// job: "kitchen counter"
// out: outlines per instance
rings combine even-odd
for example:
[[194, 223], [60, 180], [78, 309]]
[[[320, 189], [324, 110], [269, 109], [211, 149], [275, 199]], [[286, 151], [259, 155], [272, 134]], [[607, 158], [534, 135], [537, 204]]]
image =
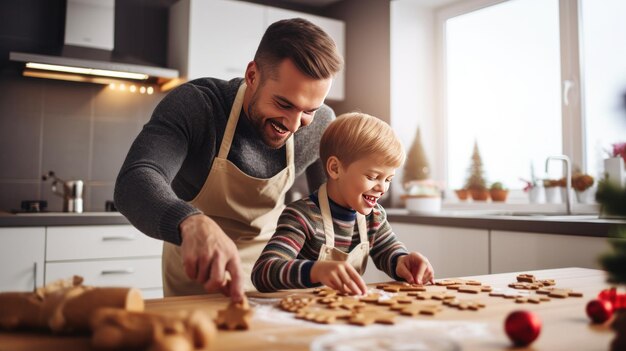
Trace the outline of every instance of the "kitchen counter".
[[15, 214], [7, 212], [0, 212], [0, 227], [30, 227], [88, 225], [108, 225], [129, 224], [129, 222], [120, 212], [91, 212], [75, 213], [53, 212], [29, 213], [21, 213]]
[[[532, 311], [542, 320], [542, 329], [539, 337], [531, 346], [533, 350], [557, 350], [566, 349], [589, 350], [606, 350], [614, 335], [608, 325], [591, 325], [585, 313], [585, 304], [607, 286], [604, 272], [599, 270], [576, 268], [557, 269], [522, 272], [534, 274], [538, 279], [555, 279], [558, 287], [566, 287], [585, 294], [582, 298], [555, 299], [539, 304], [517, 304], [513, 300], [488, 296], [487, 292], [465, 297], [486, 303], [486, 308], [476, 311], [461, 311], [447, 308], [435, 316], [397, 317], [395, 326], [373, 325], [365, 327], [350, 326], [340, 322], [334, 325], [321, 325], [295, 319], [293, 314], [278, 310], [275, 306], [281, 298], [291, 292], [250, 295], [250, 303], [256, 310], [248, 331], [219, 331], [212, 350], [330, 350], [359, 340], [363, 347], [362, 338], [368, 338], [368, 349], [383, 349], [382, 339], [391, 335], [396, 342], [402, 338], [414, 343], [422, 341], [443, 350], [511, 350], [511, 343], [504, 334], [503, 325], [506, 316], [512, 311], [522, 309]], [[0, 337], [0, 349], [21, 350], [91, 350], [88, 337], [55, 336], [29, 333], [11, 333], [1, 332]], [[146, 301], [146, 310], [156, 312], [174, 312], [184, 309], [201, 309], [213, 316], [227, 304], [227, 298], [216, 295], [207, 295], [156, 299]], [[495, 288], [505, 288], [520, 272], [466, 277], [478, 280]], [[438, 290], [442, 287], [429, 287], [429, 290]]]
[[513, 215], [475, 212], [471, 211], [451, 211], [425, 215], [411, 214], [407, 209], [387, 209], [388, 220], [392, 223], [401, 223], [466, 228], [526, 232], [603, 237], [610, 237], [615, 235], [614, 228], [619, 225], [626, 225], [626, 219], [602, 219], [595, 215]]
[[[451, 211], [428, 215], [419, 215], [410, 213], [405, 209], [391, 209], [386, 209], [389, 221], [393, 223], [422, 224], [426, 225], [452, 227], [544, 233], [605, 237], [614, 236], [612, 228], [620, 224], [626, 224], [626, 220], [600, 219], [592, 215], [575, 216], [535, 215], [528, 215], [520, 216], [493, 214], [469, 211]], [[0, 211], [0, 227], [70, 226], [77, 225], [110, 225], [129, 224], [128, 220], [118, 212], [85, 212], [80, 214], [55, 212], [39, 213], [26, 213], [14, 214]]]

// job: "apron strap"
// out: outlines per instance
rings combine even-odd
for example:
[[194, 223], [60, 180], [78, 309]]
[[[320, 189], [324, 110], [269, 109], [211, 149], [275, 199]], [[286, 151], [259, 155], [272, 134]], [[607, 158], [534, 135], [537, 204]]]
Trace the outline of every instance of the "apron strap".
[[245, 81], [241, 83], [231, 109], [221, 145], [219, 151], [218, 158], [226, 159], [230, 150], [240, 113], [242, 106], [246, 88], [246, 84]]
[[[318, 194], [318, 199], [322, 216], [324, 227], [325, 241], [325, 245], [330, 248], [334, 248], [334, 231], [332, 217], [327, 192], [327, 183], [323, 183], [320, 187]], [[356, 217], [359, 235], [361, 244], [368, 243], [366, 217], [357, 211]]]
[[288, 171], [289, 175], [289, 183], [293, 183], [295, 179], [295, 174], [294, 151], [294, 137], [292, 134], [287, 141], [285, 147], [286, 145], [286, 167], [290, 170]]
[[357, 212], [357, 220], [360, 239], [361, 243], [368, 243], [367, 227], [366, 222], [366, 217], [360, 213]]
[[334, 248], [334, 234], [333, 223], [331, 214], [329, 204], [327, 193], [327, 184], [325, 183], [320, 186], [318, 194], [318, 199], [322, 216], [324, 227], [325, 241], [325, 245], [330, 248]]

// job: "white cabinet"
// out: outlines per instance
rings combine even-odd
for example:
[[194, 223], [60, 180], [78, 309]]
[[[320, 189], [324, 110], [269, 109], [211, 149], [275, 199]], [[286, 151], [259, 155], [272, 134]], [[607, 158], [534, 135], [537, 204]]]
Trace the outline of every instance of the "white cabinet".
[[45, 227], [29, 227], [27, 228], [0, 228], [0, 291], [32, 291], [35, 286], [42, 286], [44, 279]]
[[[168, 65], [179, 70], [184, 81], [204, 77], [212, 77], [227, 80], [238, 77], [243, 77], [248, 63], [252, 61], [265, 29], [272, 23], [281, 19], [299, 17], [307, 19], [321, 27], [334, 39], [341, 54], [345, 56], [345, 26], [342, 21], [240, 1], [224, 0], [180, 0], [170, 7], [169, 19], [168, 54]], [[333, 100], [344, 100], [344, 69], [335, 78], [327, 98]]]
[[598, 259], [600, 255], [609, 251], [610, 246], [606, 237], [592, 237], [536, 233], [502, 231], [492, 230], [491, 235], [491, 273], [499, 273], [532, 270], [571, 267], [593, 268], [600, 269]]
[[55, 280], [80, 275], [84, 277], [84, 284], [98, 286], [129, 286], [142, 289], [145, 297], [157, 297], [162, 296], [161, 262], [162, 242], [148, 237], [130, 225], [112, 225], [108, 226], [94, 226], [48, 227], [47, 231], [45, 283], [49, 283]]
[[170, 67], [176, 67], [187, 80], [205, 77], [211, 77], [229, 80], [236, 77], [243, 77], [248, 63], [254, 58], [254, 54], [266, 27], [265, 14], [266, 6], [237, 1], [215, 0], [208, 1], [202, 0], [180, 0], [170, 8], [169, 29], [170, 27], [168, 61]]
[[159, 256], [153, 258], [148, 258], [117, 260], [104, 260], [88, 261], [66, 262], [51, 262], [46, 264], [46, 281], [47, 283], [60, 279], [64, 279], [76, 275], [83, 276], [85, 285], [102, 286], [128, 286], [143, 289], [162, 289], [161, 268], [161, 260]]
[[418, 251], [427, 257], [431, 263], [435, 271], [436, 278], [443, 278], [489, 274], [489, 234], [487, 229], [474, 229], [408, 224], [392, 223], [392, 228], [398, 237], [407, 247], [409, 251]]
[[47, 246], [46, 261], [82, 260], [91, 259], [106, 259], [157, 256], [161, 256], [162, 245], [161, 241], [150, 238], [133, 227], [128, 225], [101, 225], [97, 226], [75, 226], [47, 227]]
[[[391, 223], [392, 228], [399, 240], [405, 244], [408, 250], [420, 252], [428, 258], [434, 269], [436, 278], [443, 278], [489, 274], [489, 232], [485, 229], [473, 229], [433, 226], [401, 223]], [[391, 280], [383, 273], [378, 271], [370, 260], [364, 279], [369, 283]]]

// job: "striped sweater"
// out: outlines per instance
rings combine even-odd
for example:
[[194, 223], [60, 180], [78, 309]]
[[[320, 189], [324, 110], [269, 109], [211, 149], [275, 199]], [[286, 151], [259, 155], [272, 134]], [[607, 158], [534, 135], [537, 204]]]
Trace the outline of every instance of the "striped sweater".
[[[289, 204], [284, 210], [279, 218], [276, 231], [262, 252], [253, 269], [251, 279], [258, 291], [267, 292], [283, 289], [291, 289], [308, 288], [321, 285], [312, 283], [310, 277], [311, 269], [318, 257], [322, 246], [325, 242], [324, 227], [316, 192], [308, 197]], [[378, 204], [366, 218], [368, 239], [370, 247], [370, 255], [377, 268], [385, 272], [395, 280], [400, 280], [395, 271], [398, 257], [407, 254], [407, 250], [392, 231], [383, 208]], [[329, 199], [335, 234], [335, 248], [348, 253], [360, 243], [360, 239], [356, 222], [356, 211], [342, 207]]]

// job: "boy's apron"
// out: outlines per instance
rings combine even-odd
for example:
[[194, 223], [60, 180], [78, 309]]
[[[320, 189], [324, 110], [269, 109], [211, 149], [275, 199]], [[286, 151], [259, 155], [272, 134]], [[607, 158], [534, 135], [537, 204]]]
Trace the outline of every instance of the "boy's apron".
[[[242, 83], [232, 106], [218, 155], [215, 159], [202, 189], [190, 203], [216, 222], [228, 236], [236, 244], [241, 261], [245, 284], [244, 290], [254, 290], [250, 277], [252, 268], [267, 242], [276, 229], [277, 221], [284, 207], [285, 194], [294, 182], [295, 173], [293, 147], [293, 135], [286, 141], [286, 168], [274, 176], [266, 179], [252, 177], [244, 173], [227, 159], [239, 117], [247, 84]], [[163, 248], [163, 279], [165, 296], [174, 296], [200, 294], [206, 293], [202, 285], [187, 277], [183, 264], [180, 246], [165, 242]]]
[[334, 234], [333, 223], [327, 193], [326, 182], [320, 188], [318, 194], [319, 203], [324, 226], [325, 240], [325, 244], [322, 245], [318, 259], [318, 261], [346, 261], [355, 268], [358, 273], [362, 275], [365, 271], [369, 253], [369, 245], [367, 235], [366, 220], [365, 216], [357, 212], [356, 217], [360, 239], [360, 244], [355, 247], [352, 251], [346, 253], [334, 247]]

